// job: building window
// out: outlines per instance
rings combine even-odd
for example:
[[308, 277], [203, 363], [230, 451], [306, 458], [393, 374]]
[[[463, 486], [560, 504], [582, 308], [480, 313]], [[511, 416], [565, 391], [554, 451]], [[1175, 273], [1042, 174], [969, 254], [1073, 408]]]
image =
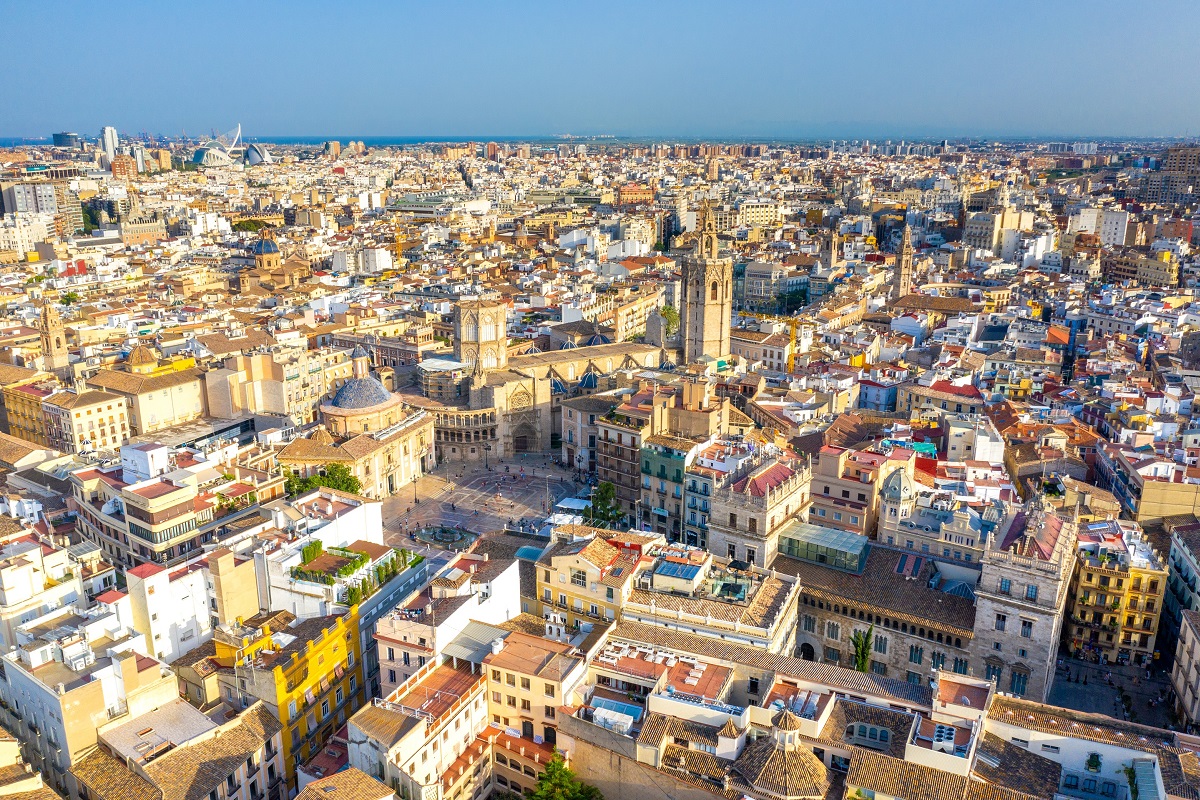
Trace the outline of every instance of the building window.
[[1038, 587], [1033, 584], [1026, 585], [1025, 599], [1036, 602], [1038, 595]]
[[1000, 631], [1005, 631], [1006, 627], [1006, 615], [1002, 614], [996, 614], [995, 621], [995, 630]]
[[802, 622], [804, 631], [808, 633], [814, 633], [816, 620], [815, 618], [809, 615], [803, 615]]
[[967, 659], [959, 657], [956, 657], [953, 662], [953, 672], [960, 674], [967, 674], [969, 665]]
[[759, 694], [759, 679], [756, 677], [752, 677], [748, 679], [748, 692], [751, 694]]
[[587, 587], [587, 576], [585, 571], [574, 569], [570, 569], [570, 579], [572, 584], [579, 587]]
[[1026, 693], [1028, 674], [1015, 671], [1011, 674], [1010, 683], [1010, 689], [1012, 693], [1018, 696], [1022, 696]]
[[996, 665], [987, 665], [985, 673], [985, 677], [994, 682], [998, 682], [1003, 673], [1003, 667]]
[[1001, 578], [999, 582], [999, 592], [1006, 595], [1011, 594], [1011, 580], [1007, 578]]
[[874, 642], [873, 646], [875, 651], [880, 654], [886, 654], [887, 652], [888, 641], [887, 637], [876, 634], [874, 637]]
[[923, 648], [915, 645], [910, 645], [909, 662], [915, 664], [920, 665], [923, 661]]
[[827, 662], [835, 664], [840, 663], [840, 651], [831, 647], [825, 647], [825, 658]]
[[1021, 622], [1021, 636], [1025, 638], [1032, 638], [1033, 621], [1023, 620]]
[[840, 640], [840, 624], [833, 622], [827, 622], [826, 627], [826, 636], [831, 639]]

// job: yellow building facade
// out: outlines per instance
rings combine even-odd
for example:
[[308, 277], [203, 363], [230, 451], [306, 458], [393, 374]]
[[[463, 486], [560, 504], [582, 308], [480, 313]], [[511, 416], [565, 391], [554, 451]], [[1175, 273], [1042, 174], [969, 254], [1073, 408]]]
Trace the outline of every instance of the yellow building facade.
[[1136, 523], [1120, 520], [1106, 520], [1081, 526], [1079, 538], [1079, 552], [1068, 600], [1066, 625], [1073, 650], [1108, 663], [1147, 665], [1155, 659], [1156, 638], [1168, 577], [1167, 563], [1145, 537]]
[[217, 629], [214, 638], [216, 665], [224, 668], [217, 677], [223, 701], [231, 702], [250, 697], [261, 699], [283, 726], [283, 745], [289, 788], [296, 789], [296, 767], [312, 758], [362, 704], [364, 696], [357, 606], [352, 606], [345, 615], [310, 618], [275, 631], [270, 625], [273, 618], [279, 626], [282, 615], [267, 615]]

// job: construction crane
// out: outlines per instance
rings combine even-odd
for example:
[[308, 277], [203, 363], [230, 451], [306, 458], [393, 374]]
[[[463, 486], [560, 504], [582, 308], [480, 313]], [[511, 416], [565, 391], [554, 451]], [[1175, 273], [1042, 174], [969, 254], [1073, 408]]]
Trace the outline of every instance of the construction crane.
[[738, 316], [759, 320], [781, 323], [788, 326], [790, 335], [790, 347], [787, 359], [787, 370], [790, 375], [794, 372], [795, 354], [798, 328], [808, 323], [794, 317], [782, 317], [777, 315], [739, 311]]

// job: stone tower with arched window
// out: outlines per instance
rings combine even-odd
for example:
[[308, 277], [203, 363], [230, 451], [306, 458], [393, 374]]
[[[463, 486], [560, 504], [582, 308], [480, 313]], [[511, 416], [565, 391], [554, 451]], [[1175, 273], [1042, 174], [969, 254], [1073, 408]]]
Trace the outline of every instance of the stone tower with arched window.
[[42, 308], [40, 324], [43, 365], [45, 371], [53, 373], [62, 380], [68, 380], [71, 372], [67, 347], [65, 329], [54, 300], [46, 299]]
[[463, 300], [456, 303], [454, 317], [454, 342], [455, 360], [472, 365], [474, 372], [482, 373], [489, 370], [506, 368], [507, 362], [507, 306], [502, 302], [491, 300]]
[[732, 259], [720, 257], [715, 217], [706, 199], [699, 212], [698, 236], [694, 253], [683, 260], [682, 285], [683, 298], [680, 323], [683, 341], [684, 363], [690, 364], [704, 358], [717, 359], [730, 354], [730, 333], [732, 310], [733, 272]]

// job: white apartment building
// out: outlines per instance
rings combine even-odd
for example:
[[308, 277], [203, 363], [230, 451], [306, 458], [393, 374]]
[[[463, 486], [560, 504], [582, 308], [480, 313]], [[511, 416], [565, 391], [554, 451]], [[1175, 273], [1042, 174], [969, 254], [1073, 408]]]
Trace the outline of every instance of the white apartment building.
[[97, 746], [98, 730], [112, 721], [131, 719], [179, 698], [175, 675], [165, 664], [141, 654], [146, 648], [145, 638], [125, 625], [114, 611], [104, 608], [82, 613], [67, 606], [33, 620], [17, 630], [18, 646], [3, 655], [0, 691], [0, 722], [22, 741], [29, 764], [41, 771], [53, 788], [73, 800], [83, 800], [69, 769]]
[[9, 214], [0, 219], [0, 250], [11, 250], [20, 253], [26, 253], [34, 250], [36, 245], [46, 239], [49, 232], [53, 231], [53, 215], [40, 214]]
[[462, 633], [469, 622], [495, 625], [509, 620], [521, 613], [520, 588], [518, 562], [514, 560], [491, 560], [486, 555], [464, 554], [446, 566], [427, 588], [379, 619], [374, 630], [378, 647], [382, 693], [386, 696], [428, 662], [441, 656], [447, 645]]
[[215, 798], [219, 800], [279, 800], [286, 796], [283, 780], [285, 767], [280, 723], [260, 701], [230, 719], [219, 717], [220, 722], [178, 699], [100, 733], [100, 747], [74, 767], [71, 774], [93, 800], [114, 800], [130, 796]]
[[1102, 244], [1106, 246], [1122, 246], [1126, 244], [1126, 237], [1130, 219], [1129, 212], [1118, 210], [1104, 210], [1100, 222], [1099, 234]]
[[44, 548], [40, 541], [21, 541], [11, 541], [3, 546], [0, 557], [0, 646], [6, 650], [18, 644], [17, 628], [55, 609], [86, 601], [81, 568], [71, 559], [67, 549]]
[[[275, 528], [285, 532], [274, 538], [261, 538], [251, 554], [256, 564], [260, 608], [289, 611], [301, 618], [334, 614], [334, 607], [347, 605], [352, 589], [374, 576], [374, 571], [382, 562], [400, 556], [384, 543], [380, 502], [329, 488], [320, 488], [304, 496], [274, 504], [272, 511]], [[305, 548], [319, 543], [322, 553], [306, 561]]]

